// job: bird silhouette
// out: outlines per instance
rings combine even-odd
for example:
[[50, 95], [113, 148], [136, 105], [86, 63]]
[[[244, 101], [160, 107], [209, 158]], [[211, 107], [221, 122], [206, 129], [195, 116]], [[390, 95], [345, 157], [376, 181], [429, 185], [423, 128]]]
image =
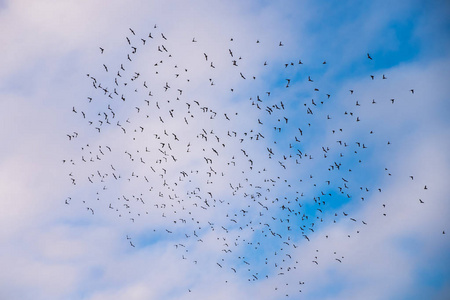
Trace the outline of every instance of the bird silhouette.
[[[155, 25], [147, 37], [130, 28], [129, 37], [120, 38], [124, 51], [120, 56], [100, 48], [94, 70], [86, 76], [90, 93], [72, 108], [75, 127], [64, 137], [76, 150], [74, 156], [63, 160], [64, 166], [70, 167], [69, 182], [78, 189], [79, 198], [65, 199], [66, 208], [74, 208], [77, 200], [87, 208], [83, 211], [94, 218], [94, 210], [105, 209], [122, 223], [159, 224], [144, 237], [169, 242], [181, 259], [195, 267], [216, 262], [218, 272], [252, 281], [268, 279], [273, 273], [281, 283], [298, 269], [296, 258], [302, 256], [319, 267], [325, 265], [317, 252], [311, 255], [301, 252], [305, 245], [323, 245], [319, 241], [324, 235], [328, 244], [335, 247], [332, 232], [324, 232], [343, 222], [349, 222], [349, 228], [344, 237], [357, 241], [353, 232], [363, 235], [362, 225], [367, 225], [354, 210], [343, 209], [343, 203], [369, 203], [378, 192], [389, 193], [377, 180], [368, 179], [365, 167], [369, 165], [391, 180], [410, 177], [409, 185], [429, 190], [417, 177], [388, 169], [380, 157], [368, 153], [383, 153], [391, 143], [382, 133], [393, 135], [396, 126], [385, 129], [390, 114], [395, 114], [414, 93], [414, 88], [400, 98], [389, 89], [379, 89], [377, 101], [370, 101], [370, 93], [353, 84], [335, 88], [324, 82], [323, 65], [329, 65], [329, 58], [311, 63], [285, 56], [282, 42], [253, 39], [257, 43], [241, 44], [238, 38], [225, 41], [217, 36], [216, 50], [208, 57], [204, 39], [167, 37]], [[211, 248], [217, 260], [212, 261], [196, 256], [194, 249], [201, 244]], [[385, 202], [375, 214], [386, 221], [392, 216], [390, 202]], [[370, 66], [362, 75], [372, 84], [378, 84]], [[426, 209], [431, 202], [417, 194], [421, 208]], [[272, 47], [280, 57], [274, 59], [267, 49]], [[331, 261], [345, 263], [342, 256], [333, 256]], [[201, 58], [202, 53], [207, 63], [196, 63], [194, 58]], [[132, 233], [125, 238], [134, 247], [131, 237], [139, 233]], [[371, 122], [372, 114], [384, 122]], [[328, 135], [325, 140], [317, 134], [322, 131]], [[380, 111], [371, 109], [370, 103], [376, 104]]]

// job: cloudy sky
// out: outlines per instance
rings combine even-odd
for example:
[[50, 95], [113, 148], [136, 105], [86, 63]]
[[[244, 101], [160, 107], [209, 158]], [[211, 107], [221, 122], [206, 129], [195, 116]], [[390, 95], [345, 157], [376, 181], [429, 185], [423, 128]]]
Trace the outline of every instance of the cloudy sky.
[[0, 240], [0, 299], [446, 299], [450, 293], [450, 271], [449, 134], [450, 7], [446, 1], [192, 1], [56, 1], [0, 0], [0, 141]]

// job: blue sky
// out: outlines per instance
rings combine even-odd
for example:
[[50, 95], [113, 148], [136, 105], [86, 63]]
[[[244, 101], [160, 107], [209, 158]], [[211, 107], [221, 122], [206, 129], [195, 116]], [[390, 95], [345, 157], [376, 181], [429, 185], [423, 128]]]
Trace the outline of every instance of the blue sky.
[[0, 167], [0, 236], [4, 242], [0, 250], [0, 296], [6, 299], [341, 299], [446, 299], [450, 293], [450, 235], [448, 191], [449, 159], [448, 83], [449, 73], [449, 4], [445, 1], [246, 1], [127, 1], [18, 1], [0, 1], [1, 54], [0, 85]]

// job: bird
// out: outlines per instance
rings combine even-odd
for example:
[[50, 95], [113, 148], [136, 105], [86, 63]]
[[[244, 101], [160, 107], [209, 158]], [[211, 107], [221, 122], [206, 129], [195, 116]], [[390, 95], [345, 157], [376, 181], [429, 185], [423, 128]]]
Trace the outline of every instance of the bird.
[[[120, 39], [128, 54], [116, 58], [102, 48], [96, 66], [112, 72], [88, 75], [89, 99], [72, 107], [75, 128], [63, 137], [80, 152], [71, 151], [62, 162], [70, 169], [69, 182], [78, 189], [79, 201], [90, 207], [83, 212], [93, 216], [94, 209], [105, 209], [122, 223], [156, 222], [160, 224], [147, 234], [156, 234], [161, 241], [176, 241], [174, 251], [182, 251], [179, 260], [197, 266], [192, 250], [200, 243], [210, 245], [217, 255], [217, 261], [203, 260], [203, 265], [217, 263], [217, 272], [236, 273], [236, 278], [245, 277], [245, 281], [255, 281], [273, 274], [283, 281], [297, 267], [295, 259], [301, 243], [316, 245], [327, 227], [345, 220], [354, 222], [356, 233], [360, 232], [359, 224], [368, 224], [337, 204], [328, 204], [335, 199], [342, 203], [361, 199], [363, 205], [371, 200], [374, 191], [388, 190], [363, 176], [367, 165], [382, 169], [386, 161], [363, 151], [376, 151], [386, 146], [386, 137], [377, 122], [365, 122], [372, 113], [387, 123], [389, 117], [369, 108], [370, 90], [364, 92], [366, 96], [346, 102], [345, 97], [359, 97], [358, 86], [349, 85], [350, 94], [335, 93], [324, 80], [322, 65], [327, 65], [330, 58], [324, 57], [308, 66], [308, 58], [294, 60], [287, 55], [276, 59], [269, 56], [249, 55], [255, 46], [260, 51], [265, 51], [265, 41], [254, 38], [247, 49], [231, 38], [232, 46], [216, 41], [218, 51], [208, 58], [204, 35], [201, 39], [170, 40], [165, 46], [160, 43], [167, 37], [158, 30], [143, 36], [129, 28], [128, 37]], [[377, 91], [379, 97], [389, 97], [387, 102], [377, 100], [383, 113], [404, 103], [401, 98], [391, 107], [388, 100], [395, 95], [390, 89]], [[200, 59], [202, 54], [207, 62], [198, 64], [179, 54], [181, 45], [186, 45], [192, 57]], [[268, 77], [258, 76], [252, 65], [270, 68]], [[426, 209], [431, 202], [417, 194], [422, 209]], [[329, 246], [333, 246], [332, 232], [324, 232]], [[99, 136], [87, 145], [89, 130]], [[411, 175], [411, 184], [429, 189]], [[385, 217], [390, 212], [387, 201], [380, 211]], [[76, 207], [74, 198], [69, 201], [66, 197], [66, 208]], [[386, 174], [393, 180], [398, 174], [386, 168]], [[266, 259], [254, 260], [258, 253], [268, 253]], [[320, 268], [317, 254], [309, 259]], [[92, 195], [82, 190], [86, 186], [93, 191]], [[326, 140], [317, 134], [326, 130]], [[126, 235], [131, 247], [135, 247], [131, 237]], [[335, 260], [342, 264], [343, 257], [334, 256]], [[144, 60], [151, 62], [146, 66], [137, 63]], [[280, 54], [287, 49], [276, 47]], [[345, 235], [354, 239], [349, 230]]]

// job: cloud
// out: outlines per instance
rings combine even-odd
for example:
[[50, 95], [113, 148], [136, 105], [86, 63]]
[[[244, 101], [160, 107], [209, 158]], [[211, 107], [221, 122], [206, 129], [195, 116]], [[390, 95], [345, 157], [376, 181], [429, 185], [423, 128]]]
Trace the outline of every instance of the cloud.
[[[439, 11], [431, 5], [420, 15], [418, 5], [391, 4], [388, 11], [380, 4], [337, 5], [265, 3], [180, 2], [150, 3], [89, 2], [15, 1], [2, 4], [0, 29], [6, 43], [2, 48], [1, 120], [0, 181], [2, 204], [0, 235], [5, 242], [0, 258], [6, 272], [1, 278], [0, 293], [4, 298], [45, 299], [220, 299], [241, 298], [276, 299], [301, 295], [306, 299], [443, 298], [448, 284], [447, 230], [446, 181], [449, 163], [445, 155], [448, 145], [447, 94], [448, 60], [436, 46], [443, 35], [445, 10]], [[102, 113], [113, 114], [107, 109], [108, 93], [93, 89], [91, 75], [112, 93], [119, 60], [126, 62], [121, 83], [129, 83], [110, 104], [117, 115], [108, 127]], [[313, 220], [295, 221], [281, 205], [291, 208], [299, 204], [305, 205], [297, 210], [325, 220], [310, 227]], [[326, 171], [342, 152], [345, 169], [352, 168], [355, 175]], [[309, 243], [300, 230], [292, 235], [285, 225], [289, 216], [293, 226], [307, 225]], [[289, 143], [315, 158], [298, 161], [282, 159], [297, 152]], [[138, 48], [132, 62], [126, 61], [130, 48], [124, 36], [130, 37]], [[337, 193], [343, 177], [349, 180], [347, 192], [353, 199]], [[282, 100], [287, 109], [267, 114], [265, 106], [280, 105]], [[337, 146], [336, 137], [353, 143], [347, 148]], [[256, 142], [245, 137], [258, 132], [265, 136]], [[324, 207], [313, 203], [318, 195], [327, 201]], [[355, 144], [355, 140], [370, 146], [366, 153]], [[169, 49], [172, 57], [156, 49], [162, 44]], [[363, 163], [348, 158], [357, 150]], [[305, 104], [314, 109], [314, 116], [306, 115]], [[179, 80], [172, 78], [175, 64], [179, 70]], [[152, 163], [158, 159], [171, 161], [163, 166]], [[142, 77], [130, 83], [136, 69]], [[310, 99], [321, 100], [326, 104], [314, 106]], [[328, 160], [324, 158], [323, 146], [329, 146]], [[359, 186], [371, 188], [369, 193], [358, 191]], [[303, 140], [298, 147], [291, 133]], [[154, 97], [142, 86], [145, 79]], [[328, 179], [333, 183], [328, 192], [324, 182]], [[374, 62], [367, 60], [366, 52], [373, 54]], [[213, 158], [215, 164], [208, 164], [203, 157]], [[323, 191], [332, 193], [334, 198], [319, 194]], [[267, 147], [276, 153], [270, 160]], [[285, 115], [290, 123], [281, 125]], [[272, 128], [283, 128], [278, 135]], [[166, 81], [172, 86], [164, 92]], [[122, 92], [128, 101], [119, 100]], [[286, 77], [292, 81], [287, 90]], [[229, 137], [236, 131], [240, 138]], [[146, 38], [146, 49], [140, 39]]]

